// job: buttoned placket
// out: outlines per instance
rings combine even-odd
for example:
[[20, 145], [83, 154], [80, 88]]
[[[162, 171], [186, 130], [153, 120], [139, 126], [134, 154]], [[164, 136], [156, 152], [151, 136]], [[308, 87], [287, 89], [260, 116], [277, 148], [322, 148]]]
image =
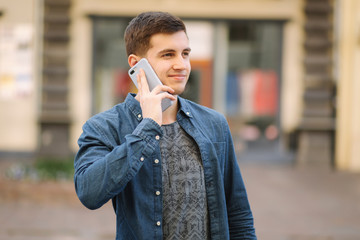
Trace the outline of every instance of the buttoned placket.
[[154, 221], [155, 233], [156, 239], [162, 239], [162, 198], [161, 194], [162, 188], [162, 175], [161, 171], [160, 150], [160, 141], [161, 137], [159, 135], [155, 135], [155, 140], [159, 143], [156, 148], [159, 148], [159, 151], [155, 151], [159, 154], [156, 154], [153, 161], [154, 183], [154, 187], [155, 215]]
[[[162, 177], [160, 160], [160, 139], [161, 139], [160, 135], [155, 135], [154, 138], [156, 140], [158, 151], [154, 151], [159, 153], [156, 155], [153, 161], [154, 175], [154, 199], [155, 203], [154, 216], [154, 230], [155, 238], [153, 239], [162, 239], [162, 227], [161, 229], [162, 221], [162, 199], [161, 195], [162, 185]], [[142, 114], [137, 112], [136, 116], [139, 123], [142, 119]], [[144, 162], [145, 159], [144, 156], [141, 156], [140, 159], [141, 162]]]

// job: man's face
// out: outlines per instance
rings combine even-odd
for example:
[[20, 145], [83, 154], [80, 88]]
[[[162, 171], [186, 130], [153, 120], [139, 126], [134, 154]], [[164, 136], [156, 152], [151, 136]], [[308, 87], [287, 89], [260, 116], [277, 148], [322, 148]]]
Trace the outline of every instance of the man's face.
[[179, 95], [184, 91], [186, 84], [188, 80], [191, 69], [189, 56], [190, 52], [189, 41], [184, 31], [180, 31], [172, 34], [166, 34], [160, 33], [153, 35], [150, 39], [150, 47], [146, 54], [146, 57], [149, 62], [164, 85], [166, 85], [174, 89], [175, 91], [174, 95]]

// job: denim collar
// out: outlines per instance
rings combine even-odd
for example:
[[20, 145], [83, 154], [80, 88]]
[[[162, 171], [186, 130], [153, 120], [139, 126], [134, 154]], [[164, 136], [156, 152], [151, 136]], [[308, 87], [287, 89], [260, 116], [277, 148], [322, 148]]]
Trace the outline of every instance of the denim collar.
[[[140, 104], [135, 98], [136, 94], [132, 93], [128, 93], [128, 94], [125, 100], [125, 103], [128, 107], [134, 116], [140, 121], [142, 120], [142, 111], [140, 105]], [[181, 116], [184, 116], [190, 118], [192, 117], [192, 113], [190, 109], [191, 109], [188, 102], [183, 98], [179, 96], [178, 95], [179, 109], [179, 110], [177, 114], [177, 118], [179, 118], [181, 114]]]

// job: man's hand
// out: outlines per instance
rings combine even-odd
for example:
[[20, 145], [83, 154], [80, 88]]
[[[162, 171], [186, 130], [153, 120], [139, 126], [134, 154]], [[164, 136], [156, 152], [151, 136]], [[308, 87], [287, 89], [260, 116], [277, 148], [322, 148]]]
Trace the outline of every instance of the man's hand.
[[176, 100], [175, 96], [173, 95], [174, 91], [173, 89], [167, 86], [163, 85], [159, 85], [155, 87], [152, 91], [150, 91], [144, 71], [140, 68], [140, 74], [137, 75], [138, 92], [137, 97], [140, 103], [142, 111], [143, 118], [151, 118], [161, 126], [162, 124], [162, 112], [161, 103], [162, 99], [167, 98], [171, 100]]

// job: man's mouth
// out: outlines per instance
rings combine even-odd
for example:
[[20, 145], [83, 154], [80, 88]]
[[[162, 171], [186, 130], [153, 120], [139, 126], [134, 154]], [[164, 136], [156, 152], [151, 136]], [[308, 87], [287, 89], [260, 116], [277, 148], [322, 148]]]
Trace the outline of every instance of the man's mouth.
[[178, 80], [182, 80], [186, 78], [188, 76], [185, 74], [169, 74], [171, 75], [167, 75], [171, 78], [178, 79]]

